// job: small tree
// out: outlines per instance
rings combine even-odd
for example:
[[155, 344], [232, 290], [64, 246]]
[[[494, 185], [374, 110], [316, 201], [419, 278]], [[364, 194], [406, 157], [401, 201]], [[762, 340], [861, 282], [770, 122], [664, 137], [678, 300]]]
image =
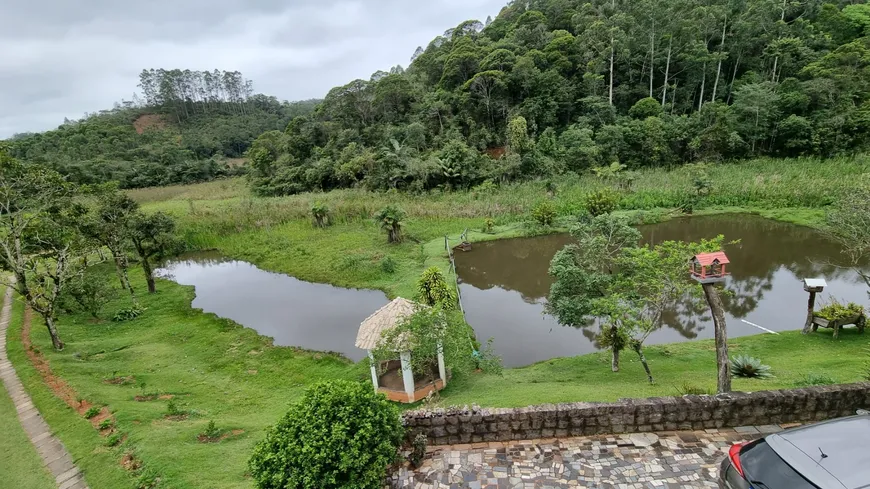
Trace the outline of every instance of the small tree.
[[315, 202], [311, 207], [311, 211], [315, 227], [322, 228], [329, 226], [331, 224], [330, 219], [330, 211], [329, 207], [325, 204], [319, 202]]
[[64, 293], [82, 310], [89, 313], [94, 319], [99, 318], [99, 314], [103, 307], [113, 298], [114, 294], [112, 287], [106, 281], [87, 270], [82, 269], [75, 277], [70, 280]]
[[181, 246], [175, 235], [175, 223], [170, 216], [161, 212], [151, 214], [135, 213], [130, 222], [130, 237], [138, 256], [146, 278], [149, 293], [156, 293], [156, 288], [153, 273], [153, 267], [154, 261], [167, 257], [179, 251]]
[[534, 220], [539, 224], [543, 226], [552, 226], [557, 214], [554, 204], [550, 200], [545, 200], [534, 206], [531, 213]]
[[257, 489], [381, 489], [387, 466], [396, 460], [399, 446], [404, 434], [397, 408], [367, 385], [343, 381], [335, 381], [317, 384], [308, 389], [300, 401], [292, 405], [287, 413], [255, 448], [248, 464]]
[[421, 302], [429, 306], [433, 306], [440, 305], [447, 309], [451, 309], [455, 307], [456, 303], [456, 298], [439, 267], [434, 266], [425, 270], [417, 282], [418, 298]]
[[858, 266], [870, 255], [870, 186], [865, 185], [846, 194], [839, 202], [835, 209], [829, 212], [826, 217], [826, 231], [829, 236], [838, 241], [849, 260], [849, 264], [862, 278], [870, 289], [870, 275]]
[[135, 299], [135, 293], [129, 280], [128, 273], [129, 264], [127, 253], [130, 241], [131, 222], [139, 209], [138, 204], [126, 195], [118, 190], [116, 184], [107, 184], [95, 187], [90, 190], [96, 199], [97, 205], [88, 215], [83, 224], [82, 229], [84, 234], [109, 250], [113, 258], [116, 270], [122, 289], [127, 290]]
[[389, 243], [400, 243], [403, 238], [402, 233], [403, 221], [406, 215], [403, 210], [393, 205], [388, 205], [376, 214], [375, 219], [379, 224], [382, 230], [387, 232]]

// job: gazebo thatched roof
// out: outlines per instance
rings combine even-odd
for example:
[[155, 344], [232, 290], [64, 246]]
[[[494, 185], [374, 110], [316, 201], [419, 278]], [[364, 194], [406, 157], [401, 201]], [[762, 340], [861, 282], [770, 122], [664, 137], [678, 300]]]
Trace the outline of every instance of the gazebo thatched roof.
[[414, 314], [422, 305], [399, 297], [381, 308], [363, 321], [360, 326], [355, 344], [359, 348], [370, 350], [375, 349], [380, 341], [382, 333], [395, 327], [404, 319], [409, 316]]

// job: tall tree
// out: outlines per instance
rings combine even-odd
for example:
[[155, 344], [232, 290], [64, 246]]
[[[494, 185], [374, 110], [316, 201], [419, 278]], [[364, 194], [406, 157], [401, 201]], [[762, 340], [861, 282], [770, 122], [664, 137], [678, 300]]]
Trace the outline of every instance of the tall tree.
[[159, 212], [148, 214], [137, 212], [131, 216], [129, 224], [129, 232], [131, 241], [140, 261], [147, 283], [149, 293], [156, 293], [156, 287], [153, 273], [155, 261], [169, 256], [180, 250], [181, 245], [175, 234], [175, 222], [169, 215]]

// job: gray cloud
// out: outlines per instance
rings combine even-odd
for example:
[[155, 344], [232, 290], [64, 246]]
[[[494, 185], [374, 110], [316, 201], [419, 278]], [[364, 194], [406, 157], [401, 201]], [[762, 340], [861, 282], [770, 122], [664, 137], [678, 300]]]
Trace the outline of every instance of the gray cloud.
[[0, 30], [0, 139], [18, 132], [48, 130], [60, 124], [64, 117], [77, 118], [86, 113], [108, 108], [116, 101], [130, 98], [136, 89], [138, 74], [143, 68], [237, 69], [254, 81], [256, 91], [292, 100], [325, 96], [330, 88], [357, 78], [368, 78], [373, 72], [399, 64], [406, 66], [417, 45], [427, 45], [435, 36], [465, 20], [496, 15], [507, 0], [432, 0], [425, 2], [402, 0], [255, 0], [152, 0], [144, 2], [120, 2], [116, 0], [5, 0], [12, 6], [3, 5], [4, 29]]

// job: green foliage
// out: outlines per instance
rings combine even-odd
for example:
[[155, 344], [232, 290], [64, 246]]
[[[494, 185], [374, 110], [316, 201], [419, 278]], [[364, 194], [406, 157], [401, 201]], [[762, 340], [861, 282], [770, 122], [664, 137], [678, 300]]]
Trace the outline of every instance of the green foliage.
[[493, 219], [489, 218], [485, 218], [484, 225], [482, 229], [482, 232], [487, 233], [492, 233], [494, 228], [495, 223]]
[[107, 418], [99, 423], [98, 428], [98, 429], [103, 430], [105, 430], [111, 428], [113, 424], [113, 420], [111, 418]]
[[116, 296], [114, 289], [106, 282], [97, 278], [94, 273], [87, 271], [83, 271], [67, 283], [62, 300], [69, 306], [73, 305], [90, 314], [94, 318], [98, 318], [100, 312], [107, 303]]
[[680, 385], [675, 387], [678, 396], [695, 395], [716, 395], [715, 389], [710, 388], [706, 388], [695, 385], [688, 382], [684, 382]]
[[587, 195], [584, 200], [584, 207], [587, 212], [594, 217], [610, 213], [617, 209], [620, 199], [619, 195], [609, 189], [601, 189]]
[[212, 441], [218, 440], [222, 436], [223, 430], [219, 429], [216, 425], [215, 420], [210, 420], [206, 428], [199, 436], [207, 440]]
[[183, 416], [188, 413], [180, 407], [174, 398], [169, 400], [166, 406], [166, 416], [175, 417]]
[[826, 305], [814, 313], [815, 315], [830, 321], [834, 321], [852, 318], [864, 314], [864, 307], [859, 304], [853, 303], [843, 304], [832, 298], [830, 303]]
[[87, 409], [83, 416], [87, 419], [90, 419], [98, 415], [101, 411], [101, 407], [95, 406], [90, 407], [92, 408]]
[[406, 214], [402, 209], [392, 205], [387, 205], [376, 214], [375, 221], [379, 223], [381, 229], [387, 232], [389, 243], [400, 243], [403, 239], [402, 230], [403, 224]]
[[311, 207], [311, 212], [313, 220], [315, 226], [319, 228], [323, 228], [328, 226], [331, 224], [330, 219], [330, 210], [328, 206], [320, 202], [315, 202]]
[[697, 196], [704, 196], [709, 195], [713, 187], [713, 183], [709, 173], [709, 165], [702, 163], [697, 163], [688, 166], [693, 186]]
[[663, 111], [661, 103], [653, 98], [649, 97], [640, 100], [629, 109], [629, 114], [632, 118], [639, 119], [645, 119], [649, 117], [657, 117], [661, 116]]
[[114, 322], [121, 322], [133, 320], [137, 318], [143, 314], [146, 309], [142, 305], [135, 301], [131, 306], [120, 309], [113, 315], [112, 320]]
[[123, 433], [115, 432], [110, 434], [106, 437], [105, 446], [110, 447], [114, 447], [118, 445], [122, 442], [124, 438]]
[[820, 373], [809, 373], [793, 383], [795, 387], [807, 387], [825, 385], [832, 385], [837, 383], [837, 381], [828, 375]]
[[762, 364], [759, 359], [745, 355], [739, 355], [731, 358], [731, 369], [733, 377], [765, 379], [772, 377], [770, 366]]
[[317, 384], [308, 389], [302, 399], [291, 406], [288, 412], [255, 448], [248, 467], [258, 489], [380, 489], [387, 466], [395, 461], [403, 433], [397, 409], [381, 395], [374, 393], [369, 385], [339, 381]]
[[438, 267], [434, 266], [425, 270], [417, 282], [417, 288], [418, 300], [429, 306], [439, 306], [448, 309], [452, 309], [456, 307], [456, 297], [451, 285], [449, 285], [442, 272]]
[[414, 438], [412, 444], [412, 449], [408, 457], [410, 463], [413, 468], [419, 468], [425, 456], [426, 450], [428, 443], [427, 437], [422, 433], [418, 433]]
[[395, 260], [390, 256], [386, 256], [381, 262], [381, 270], [385, 273], [390, 274], [394, 274], [397, 268], [397, 264]]
[[540, 226], [552, 226], [557, 215], [557, 211], [554, 204], [548, 200], [544, 200], [534, 206], [531, 212], [532, 217]]

